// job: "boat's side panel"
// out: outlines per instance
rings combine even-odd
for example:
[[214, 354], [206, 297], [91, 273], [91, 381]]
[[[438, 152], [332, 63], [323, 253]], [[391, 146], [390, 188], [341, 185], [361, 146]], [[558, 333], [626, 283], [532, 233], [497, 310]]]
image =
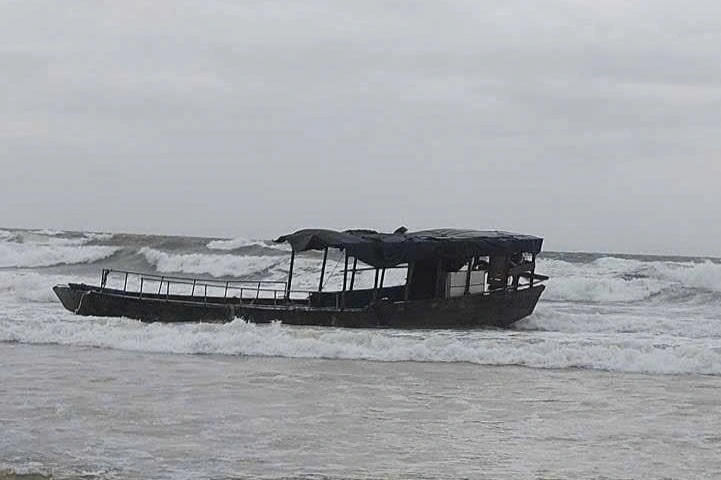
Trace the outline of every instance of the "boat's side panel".
[[517, 321], [532, 314], [541, 294], [545, 288], [542, 284], [534, 287], [515, 291], [506, 291], [485, 295], [472, 295], [448, 299], [395, 303], [388, 305], [379, 305], [375, 308], [381, 321], [390, 328], [472, 328], [482, 326], [491, 326], [505, 328]]
[[413, 328], [431, 329], [446, 328], [471, 328], [485, 326], [506, 327], [532, 313], [539, 298], [545, 287], [539, 285], [532, 288], [515, 291], [500, 292], [486, 295], [474, 295], [449, 299], [402, 302], [379, 301], [367, 309], [348, 309], [344, 310], [324, 309], [311, 309], [299, 306], [269, 306], [243, 305], [236, 307], [236, 314], [249, 321], [260, 323], [265, 323], [277, 320], [287, 324], [331, 326], [358, 328], [375, 328], [379, 327], [408, 329]]
[[238, 304], [207, 303], [191, 297], [187, 301], [169, 300], [160, 296], [142, 297], [104, 290], [92, 286], [71, 284], [70, 286], [56, 286], [54, 290], [66, 308], [78, 314], [92, 316], [126, 317], [152, 322], [229, 321], [236, 317], [258, 323], [280, 321], [287, 324], [366, 328], [468, 328], [485, 326], [508, 327], [514, 322], [531, 314], [545, 286], [541, 285], [526, 289], [452, 298], [393, 302], [389, 300], [380, 300], [367, 308], [340, 309], [311, 307], [306, 305]]
[[83, 285], [73, 285], [69, 286], [59, 285], [53, 289], [65, 307], [76, 314], [88, 316], [124, 317], [148, 321], [175, 322], [198, 321], [231, 321], [235, 316], [235, 311], [232, 305], [215, 304], [199, 302], [187, 302], [169, 301], [159, 298], [141, 298], [105, 292]]

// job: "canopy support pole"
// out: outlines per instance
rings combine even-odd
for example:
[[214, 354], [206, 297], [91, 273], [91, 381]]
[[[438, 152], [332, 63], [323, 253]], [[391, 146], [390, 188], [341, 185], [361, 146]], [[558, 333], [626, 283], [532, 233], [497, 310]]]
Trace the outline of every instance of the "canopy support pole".
[[375, 270], [374, 279], [373, 296], [373, 300], [377, 299], [378, 290], [379, 278], [379, 270], [377, 267]]
[[351, 277], [349, 290], [353, 291], [354, 287], [355, 280], [356, 274], [356, 270], [358, 261], [357, 257], [354, 257], [354, 258]]
[[534, 252], [532, 255], [532, 259], [533, 265], [531, 269], [529, 282], [529, 286], [532, 287], [534, 286], [535, 269], [536, 259], [536, 255]]
[[410, 262], [408, 265], [406, 284], [404, 295], [404, 301], [408, 301], [410, 297], [412, 277], [413, 277], [415, 265], [415, 262]]
[[468, 295], [470, 291], [471, 276], [472, 272], [473, 264], [474, 260], [475, 259], [471, 258], [468, 263], [468, 269], [466, 277], [464, 292], [464, 295]]
[[436, 275], [436, 292], [435, 297], [437, 298], [442, 296], [442, 291], [444, 287], [445, 281], [441, 278], [442, 270], [442, 265], [443, 261], [440, 257], [437, 262]]
[[340, 307], [342, 311], [345, 307], [345, 294], [347, 286], [348, 274], [348, 263], [349, 257], [347, 251], [345, 253], [345, 260], [343, 280], [343, 286], [341, 294], [341, 303]]
[[290, 264], [287, 283], [285, 295], [285, 299], [288, 300], [290, 299], [290, 294], [291, 290], [292, 280], [294, 265], [295, 251], [292, 247], [291, 254]]
[[323, 258], [320, 276], [318, 291], [321, 292], [323, 288], [325, 270], [326, 268], [328, 253], [328, 249], [327, 246], [324, 250]]

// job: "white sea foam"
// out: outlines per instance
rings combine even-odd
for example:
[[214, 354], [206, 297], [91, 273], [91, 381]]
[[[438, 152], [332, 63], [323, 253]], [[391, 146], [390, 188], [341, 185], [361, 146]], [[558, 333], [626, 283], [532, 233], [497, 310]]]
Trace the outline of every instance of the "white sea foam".
[[687, 287], [717, 292], [721, 292], [721, 264], [714, 263], [710, 261], [702, 263], [694, 263], [658, 262], [653, 264], [652, 268], [659, 278], [672, 281]]
[[173, 254], [150, 248], [144, 247], [138, 252], [145, 257], [147, 261], [156, 267], [158, 271], [168, 273], [206, 274], [216, 277], [230, 276], [231, 277], [246, 276], [265, 271], [287, 260], [276, 256], [254, 256], [203, 254], [192, 253], [186, 254]]
[[721, 292], [721, 265], [708, 261], [703, 263], [666, 261], [643, 262], [638, 260], [607, 257], [588, 263], [573, 263], [560, 260], [548, 259], [539, 261], [538, 271], [551, 275], [544, 298], [554, 300], [604, 302], [630, 302], [644, 300], [665, 290], [671, 291], [686, 288]]
[[113, 233], [108, 233], [88, 232], [84, 232], [83, 235], [88, 239], [92, 241], [103, 241], [111, 239], [114, 235]]
[[63, 314], [41, 321], [0, 321], [0, 341], [43, 343], [113, 348], [138, 351], [192, 354], [216, 354], [305, 358], [358, 359], [381, 361], [464, 362], [491, 365], [520, 365], [539, 368], [589, 368], [614, 371], [671, 374], [689, 373], [721, 375], [721, 341], [700, 339], [691, 340], [667, 336], [636, 337], [631, 339], [623, 336], [578, 336], [536, 332], [531, 333], [505, 332], [437, 332], [431, 333], [287, 327], [279, 324], [255, 325], [238, 320], [228, 324], [191, 324], [187, 325], [145, 324], [131, 320], [81, 318]]
[[66, 264], [91, 263], [111, 256], [119, 249], [115, 247], [93, 246], [84, 246], [65, 243], [55, 244], [20, 243], [0, 242], [0, 267], [41, 267]]
[[643, 278], [629, 279], [606, 277], [552, 277], [547, 283], [548, 288], [544, 295], [544, 299], [574, 301], [609, 302], [626, 302], [642, 300], [660, 292], [666, 285], [652, 279]]
[[2, 271], [0, 274], [0, 302], [10, 302], [53, 303], [59, 301], [52, 290], [53, 285], [71, 282], [82, 282], [91, 283], [93, 279], [83, 277], [76, 275], [71, 276], [67, 275], [53, 275], [41, 274], [31, 271]]
[[253, 246], [270, 247], [269, 245], [262, 241], [258, 240], [253, 240], [242, 238], [235, 238], [237, 239], [217, 240], [213, 240], [206, 245], [207, 248], [213, 250], [219, 250], [228, 251], [238, 249], [240, 248]]

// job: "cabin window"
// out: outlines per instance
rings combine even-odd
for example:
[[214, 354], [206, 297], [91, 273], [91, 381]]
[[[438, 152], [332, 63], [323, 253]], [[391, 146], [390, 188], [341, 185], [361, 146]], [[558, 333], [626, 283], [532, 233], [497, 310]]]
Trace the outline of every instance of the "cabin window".
[[445, 294], [445, 298], [459, 297], [468, 294], [476, 294], [485, 292], [487, 289], [487, 279], [488, 257], [475, 257], [463, 266], [460, 270], [446, 273]]

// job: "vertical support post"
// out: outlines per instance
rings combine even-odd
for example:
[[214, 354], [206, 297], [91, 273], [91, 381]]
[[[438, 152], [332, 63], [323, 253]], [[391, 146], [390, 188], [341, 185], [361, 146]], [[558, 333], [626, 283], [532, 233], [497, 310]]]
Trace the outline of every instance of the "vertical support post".
[[442, 292], [445, 286], [445, 279], [441, 278], [442, 270], [442, 259], [439, 258], [437, 263], [436, 276], [436, 287], [435, 298], [442, 297]]
[[328, 252], [328, 248], [327, 246], [324, 250], [321, 271], [320, 275], [318, 291], [321, 292], [323, 288], [325, 271], [327, 262]]
[[532, 263], [533, 261], [532, 267], [530, 273], [529, 286], [532, 287], [534, 286], [535, 269], [536, 259], [536, 253], [532, 254]]
[[123, 291], [126, 292], [127, 288], [128, 277], [128, 273], [127, 272], [125, 273], [124, 286]]
[[227, 298], [227, 296], [229, 285], [229, 281], [226, 281], [225, 286], [224, 294], [224, 298]]
[[382, 268], [381, 271], [380, 283], [379, 288], [382, 289], [384, 284], [385, 275], [386, 271], [386, 268]]
[[376, 267], [374, 277], [373, 298], [373, 300], [376, 300], [378, 292], [379, 278], [380, 269]]
[[161, 292], [164, 280], [164, 276], [161, 276], [161, 279], [159, 284], [158, 293], [159, 295]]
[[110, 270], [108, 269], [104, 269], [102, 270], [101, 283], [101, 289], [104, 288], [105, 288], [107, 282], [107, 278], [110, 272]]
[[404, 295], [404, 301], [408, 301], [410, 297], [412, 277], [413, 277], [415, 266], [415, 262], [409, 262], [408, 266], [406, 283]]
[[288, 300], [290, 299], [290, 294], [292, 286], [292, 278], [294, 266], [295, 252], [294, 248], [292, 248], [291, 253], [290, 265], [289, 269], [287, 285], [286, 286], [285, 299]]
[[358, 260], [356, 256], [354, 258], [351, 277], [349, 290], [353, 291], [355, 281], [357, 265]]
[[143, 289], [144, 283], [144, 279], [145, 278], [141, 277], [140, 282], [140, 287], [139, 298], [142, 299]]
[[470, 287], [471, 277], [473, 266], [473, 258], [471, 258], [468, 263], [468, 270], [467, 272], [465, 286], [464, 291], [464, 295], [468, 295], [470, 291]]
[[348, 263], [349, 257], [347, 251], [345, 253], [344, 276], [343, 274], [343, 286], [341, 294], [341, 299], [340, 306], [341, 310], [345, 308], [345, 294], [347, 286]]
[[166, 300], [170, 299], [169, 298], [169, 293], [170, 281], [167, 281], [166, 284]]
[[194, 293], [196, 285], [197, 279], [193, 279], [192, 289], [191, 292], [191, 296], [194, 296]]
[[349, 257], [347, 251], [345, 254], [345, 261], [344, 270], [342, 291], [345, 291], [347, 287], [347, 283], [348, 263]]

